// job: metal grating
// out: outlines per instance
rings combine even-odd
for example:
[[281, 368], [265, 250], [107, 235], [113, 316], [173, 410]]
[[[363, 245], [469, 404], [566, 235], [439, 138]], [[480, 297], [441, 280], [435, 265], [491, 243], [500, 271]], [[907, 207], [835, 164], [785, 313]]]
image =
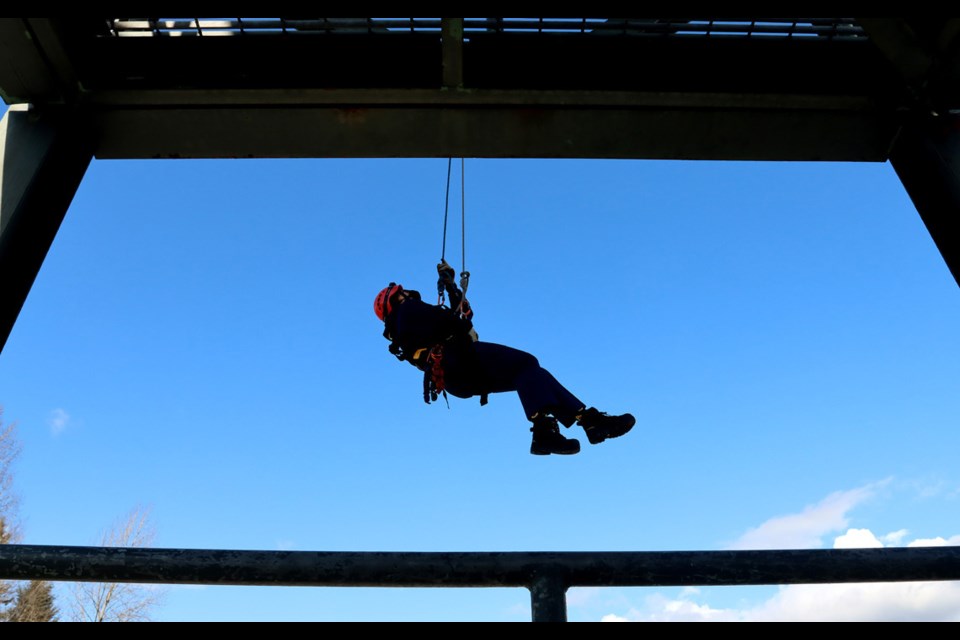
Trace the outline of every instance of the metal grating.
[[[738, 20], [730, 19], [609, 18], [463, 18], [464, 39], [469, 40], [471, 34], [572, 34], [647, 37], [692, 37], [824, 39], [866, 39], [865, 31], [851, 18], [815, 18]], [[106, 18], [107, 37], [162, 37], [315, 35], [334, 34], [382, 34], [441, 33], [441, 18], [409, 18]]]

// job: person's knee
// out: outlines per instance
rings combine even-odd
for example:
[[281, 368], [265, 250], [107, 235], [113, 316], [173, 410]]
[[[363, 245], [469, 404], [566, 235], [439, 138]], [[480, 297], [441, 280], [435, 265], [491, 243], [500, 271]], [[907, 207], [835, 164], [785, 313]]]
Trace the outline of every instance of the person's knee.
[[525, 352], [519, 352], [522, 354], [519, 358], [520, 365], [524, 368], [540, 368], [540, 364], [537, 358], [533, 355], [529, 353]]

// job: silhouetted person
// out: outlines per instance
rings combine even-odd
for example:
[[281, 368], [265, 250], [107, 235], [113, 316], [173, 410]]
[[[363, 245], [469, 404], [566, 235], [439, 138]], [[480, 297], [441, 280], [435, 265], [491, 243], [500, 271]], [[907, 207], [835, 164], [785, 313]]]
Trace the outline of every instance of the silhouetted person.
[[566, 438], [560, 433], [558, 422], [567, 427], [577, 424], [583, 428], [590, 443], [595, 444], [624, 435], [635, 425], [635, 418], [629, 414], [613, 416], [588, 407], [562, 385], [529, 353], [502, 345], [478, 340], [471, 321], [472, 313], [467, 302], [454, 282], [454, 270], [444, 262], [437, 266], [440, 277], [437, 288], [450, 296], [450, 307], [425, 303], [417, 291], [408, 290], [393, 282], [377, 294], [374, 304], [375, 315], [385, 324], [384, 337], [391, 341], [390, 351], [401, 360], [406, 360], [424, 372], [424, 400], [429, 403], [445, 392], [460, 398], [480, 397], [483, 405], [489, 393], [517, 392], [533, 434], [530, 452], [536, 455], [579, 453], [579, 440]]

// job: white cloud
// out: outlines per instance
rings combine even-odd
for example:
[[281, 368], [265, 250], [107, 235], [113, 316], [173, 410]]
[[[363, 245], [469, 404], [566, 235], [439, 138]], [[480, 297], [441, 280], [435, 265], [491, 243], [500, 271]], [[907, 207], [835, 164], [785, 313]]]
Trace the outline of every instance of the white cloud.
[[849, 522], [847, 514], [852, 508], [872, 497], [878, 489], [890, 481], [887, 480], [851, 490], [836, 492], [828, 496], [819, 503], [807, 507], [800, 513], [773, 518], [750, 530], [727, 548], [732, 549], [793, 549], [818, 548], [822, 546], [822, 538], [827, 534], [845, 529]]
[[901, 543], [903, 538], [908, 534], [908, 530], [902, 529], [897, 531], [889, 533], [882, 537], [883, 542], [890, 546], [899, 546]]
[[688, 621], [722, 621], [728, 619], [728, 612], [720, 609], [717, 609], [705, 604], [699, 604], [689, 599], [680, 599], [666, 603], [665, 612], [671, 619], [676, 619]]
[[[677, 597], [669, 598], [659, 593], [646, 597], [642, 608], [626, 603], [625, 612], [611, 613], [600, 618], [605, 621], [851, 621], [960, 622], [960, 581], [914, 582], [797, 585], [785, 585], [757, 605], [749, 602], [735, 608], [720, 608], [710, 605], [710, 596], [718, 593], [715, 589], [684, 588]], [[828, 534], [835, 534], [833, 548], [875, 548], [903, 546], [908, 530], [903, 528], [879, 537], [867, 528], [848, 528], [850, 511], [877, 493], [889, 480], [848, 491], [836, 492], [799, 513], [773, 518], [749, 531], [728, 548], [738, 549], [818, 548]], [[960, 546], [960, 535], [915, 539], [904, 546]]]
[[687, 586], [682, 589], [680, 596], [682, 598], [690, 598], [699, 594], [701, 589], [698, 587]]
[[[643, 612], [633, 609], [623, 616], [619, 616], [619, 621], [670, 622], [728, 622], [740, 620], [739, 613], [733, 610], [718, 609], [705, 604], [696, 603], [692, 596], [699, 595], [698, 591], [685, 589], [677, 599], [669, 599], [659, 594], [655, 594], [646, 598]], [[603, 616], [602, 622], [616, 615]]]
[[616, 615], [610, 614], [602, 617], [601, 622], [629, 622], [632, 620]]
[[812, 585], [789, 585], [781, 587], [772, 597], [755, 606], [738, 609], [715, 608], [703, 601], [684, 595], [674, 599], [668, 599], [658, 594], [647, 598], [642, 611], [632, 607], [626, 614], [606, 614], [600, 621], [689, 622], [844, 622], [863, 621], [960, 622], [960, 582], [902, 582], [898, 583], [867, 583]]
[[836, 538], [834, 542], [834, 548], [840, 549], [863, 548], [882, 548], [884, 545], [872, 532], [866, 529], [849, 529], [846, 533]]
[[746, 619], [758, 621], [960, 621], [960, 582], [915, 582], [911, 583], [879, 583], [824, 585], [792, 585], [781, 588], [778, 594], [754, 610], [745, 612]]
[[910, 547], [920, 547], [943, 546], [960, 546], [960, 534], [946, 539], [940, 537], [929, 539], [918, 539], [913, 541], [906, 546]]
[[52, 435], [57, 436], [65, 430], [70, 421], [70, 417], [65, 410], [58, 408], [52, 411], [48, 420]]
[[280, 540], [276, 542], [277, 550], [285, 551], [288, 550], [292, 550], [296, 548], [296, 543], [290, 540]]

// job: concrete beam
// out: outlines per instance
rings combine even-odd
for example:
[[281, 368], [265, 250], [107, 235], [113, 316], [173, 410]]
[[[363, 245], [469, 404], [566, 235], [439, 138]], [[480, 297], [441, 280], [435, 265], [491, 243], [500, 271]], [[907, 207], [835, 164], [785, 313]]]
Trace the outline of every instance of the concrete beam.
[[443, 106], [403, 104], [261, 106], [257, 105], [117, 108], [103, 106], [92, 110], [97, 135], [97, 158], [155, 158], [474, 157], [838, 161], [885, 161], [897, 126], [890, 115], [876, 110], [759, 107], [707, 108], [696, 106], [587, 105], [525, 104], [520, 105], [450, 104]]
[[32, 99], [41, 100], [58, 100], [60, 95], [59, 87], [55, 76], [44, 59], [41, 49], [33, 36], [32, 31], [27, 19], [19, 18], [5, 18], [0, 20], [0, 59], [0, 97], [9, 104], [20, 102], [27, 102]]
[[92, 157], [92, 146], [86, 136], [86, 129], [74, 113], [55, 111], [35, 113], [22, 106], [14, 106], [9, 109], [0, 122], [0, 351], [3, 348], [88, 165]]

